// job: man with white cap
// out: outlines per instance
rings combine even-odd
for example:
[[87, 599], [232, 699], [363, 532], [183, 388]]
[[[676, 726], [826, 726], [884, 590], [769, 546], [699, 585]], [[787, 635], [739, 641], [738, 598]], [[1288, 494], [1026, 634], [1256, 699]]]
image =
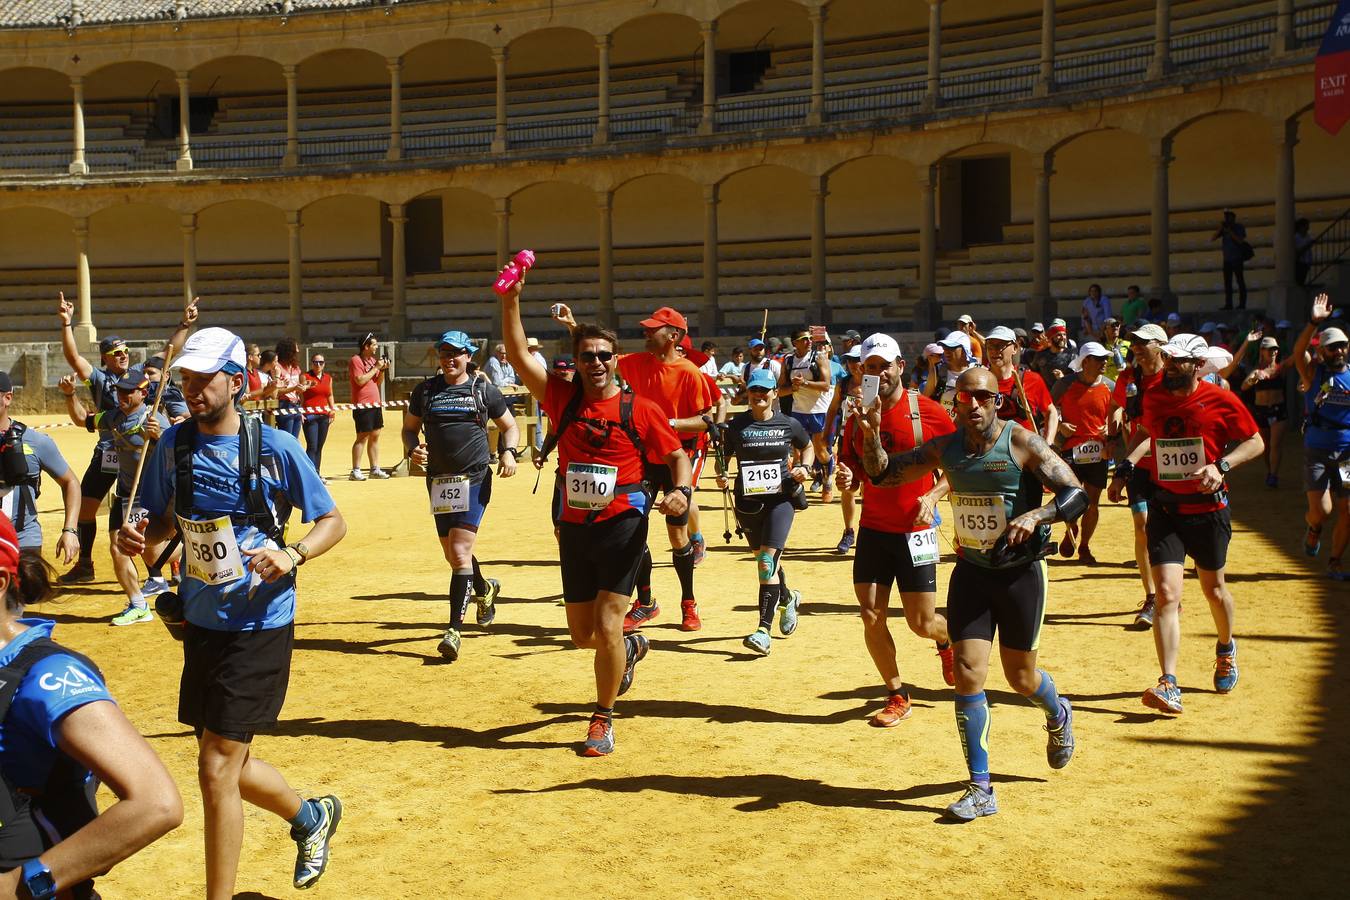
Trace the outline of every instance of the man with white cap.
[[956, 329], [963, 333], [969, 338], [972, 352], [972, 358], [977, 364], [984, 359], [984, 338], [978, 331], [975, 322], [971, 316], [963, 313], [956, 321]]
[[1072, 556], [1076, 543], [1080, 561], [1089, 565], [1096, 562], [1089, 546], [1098, 522], [1100, 493], [1106, 488], [1110, 455], [1108, 431], [1114, 382], [1102, 373], [1110, 353], [1100, 343], [1089, 341], [1081, 346], [1071, 366], [1075, 374], [1058, 381], [1051, 391], [1062, 417], [1058, 427], [1061, 452], [1087, 493], [1089, 504], [1079, 523], [1069, 523], [1059, 548], [1062, 556]]
[[1059, 417], [1046, 383], [1036, 372], [1025, 370], [1016, 363], [1018, 357], [1016, 335], [1006, 326], [997, 326], [987, 335], [988, 366], [998, 381], [999, 391], [1006, 399], [996, 408], [998, 418], [1017, 421], [1027, 429], [1040, 433], [1047, 443], [1053, 442], [1058, 427]]
[[953, 331], [937, 343], [942, 348], [944, 356], [942, 363], [933, 370], [925, 387], [925, 396], [940, 402], [951, 416], [952, 412], [956, 380], [965, 371], [978, 363], [978, 358], [974, 354], [969, 336], [961, 331]]
[[[199, 738], [198, 768], [206, 822], [206, 893], [209, 898], [233, 897], [244, 827], [241, 798], [288, 821], [298, 848], [293, 885], [310, 888], [327, 868], [329, 843], [341, 820], [342, 805], [334, 795], [303, 800], [278, 772], [252, 752], [253, 734], [274, 727], [283, 704], [290, 672], [296, 600], [296, 568], [337, 544], [346, 533], [345, 521], [297, 440], [242, 414], [236, 404], [246, 389], [244, 342], [223, 328], [206, 328], [192, 336], [171, 365], [181, 369], [182, 384], [192, 418], [166, 430], [143, 470], [146, 519], [122, 526], [116, 538], [123, 553], [133, 554], [180, 531], [185, 549], [180, 607], [174, 594], [162, 594], [157, 605], [164, 618], [183, 617], [184, 662], [178, 716]], [[284, 547], [277, 508], [290, 506], [315, 526], [300, 540]]]
[[[1148, 392], [1143, 402], [1142, 430], [1149, 436], [1155, 459], [1147, 523], [1148, 555], [1157, 589], [1154, 637], [1161, 674], [1157, 684], [1143, 693], [1143, 705], [1165, 712], [1182, 713], [1182, 698], [1176, 675], [1181, 637], [1180, 608], [1186, 556], [1192, 557], [1218, 633], [1214, 679], [1215, 691], [1227, 695], [1239, 681], [1234, 634], [1234, 604], [1223, 575], [1232, 531], [1226, 479], [1230, 470], [1261, 455], [1264, 446], [1254, 420], [1235, 394], [1201, 380], [1197, 375], [1208, 347], [1202, 337], [1182, 333], [1163, 346], [1163, 390]], [[1141, 460], [1146, 445], [1141, 442], [1122, 465], [1129, 466]]]
[[1308, 503], [1304, 549], [1307, 556], [1314, 557], [1320, 552], [1322, 531], [1334, 508], [1338, 517], [1333, 535], [1328, 574], [1334, 579], [1343, 581], [1350, 578], [1341, 560], [1350, 540], [1350, 371], [1347, 367], [1347, 334], [1339, 327], [1324, 327], [1318, 335], [1316, 365], [1309, 359], [1307, 351], [1313, 335], [1332, 314], [1329, 297], [1324, 293], [1315, 298], [1310, 320], [1299, 336], [1293, 355], [1303, 383], [1309, 386], [1303, 396], [1307, 421], [1304, 443], [1305, 462], [1304, 477]]
[[[863, 373], [879, 378], [877, 400], [864, 410], [860, 399], [850, 398], [836, 484], [845, 491], [862, 483], [865, 497], [853, 571], [854, 593], [861, 608], [865, 643], [889, 693], [886, 706], [872, 717], [871, 725], [892, 728], [911, 714], [909, 691], [899, 673], [895, 645], [886, 623], [892, 582], [898, 585], [906, 620], [913, 633], [936, 642], [946, 684], [954, 684], [953, 657], [945, 618], [936, 612], [937, 503], [946, 493], [946, 481], [935, 482], [931, 475], [885, 488], [867, 480], [861, 463], [865, 440], [879, 432], [882, 446], [896, 453], [908, 451], [934, 437], [955, 431], [952, 419], [938, 403], [903, 387], [904, 357], [898, 344], [888, 335], [876, 333], [862, 343]], [[868, 420], [866, 429], [858, 420], [865, 416]]]

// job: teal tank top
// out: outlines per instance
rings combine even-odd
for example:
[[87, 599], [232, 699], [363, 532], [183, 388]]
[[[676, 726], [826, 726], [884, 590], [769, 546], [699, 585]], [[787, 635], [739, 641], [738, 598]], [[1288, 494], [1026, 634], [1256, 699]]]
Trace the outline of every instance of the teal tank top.
[[[948, 444], [942, 455], [941, 465], [951, 485], [951, 501], [959, 556], [982, 567], [995, 568], [989, 557], [989, 552], [1012, 520], [1028, 510], [1040, 505], [1040, 482], [1030, 473], [1025, 473], [1010, 451], [1014, 423], [1008, 422], [1003, 428], [993, 447], [982, 455], [968, 455], [960, 435]], [[1039, 550], [1049, 538], [1050, 526], [1044, 525], [1029, 539], [1033, 549]]]

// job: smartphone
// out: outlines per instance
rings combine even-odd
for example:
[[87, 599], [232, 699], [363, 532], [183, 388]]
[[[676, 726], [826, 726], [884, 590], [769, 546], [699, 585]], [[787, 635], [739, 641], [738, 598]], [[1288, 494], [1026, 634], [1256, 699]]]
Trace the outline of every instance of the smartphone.
[[810, 337], [813, 343], [823, 343], [828, 342], [829, 338], [828, 332], [826, 326], [820, 325], [811, 325], [809, 328]]
[[555, 303], [550, 308], [551, 315], [556, 318], [562, 315], [563, 304], [559, 303]]
[[880, 375], [874, 375], [864, 374], [862, 378], [861, 403], [866, 410], [877, 398], [879, 393]]

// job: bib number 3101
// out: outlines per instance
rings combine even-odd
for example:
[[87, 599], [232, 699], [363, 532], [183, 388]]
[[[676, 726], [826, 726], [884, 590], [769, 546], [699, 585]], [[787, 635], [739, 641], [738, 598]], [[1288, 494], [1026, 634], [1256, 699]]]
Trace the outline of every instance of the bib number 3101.
[[179, 516], [178, 520], [184, 543], [184, 559], [187, 569], [187, 575], [208, 584], [227, 584], [247, 575], [229, 515], [207, 520], [190, 520]]

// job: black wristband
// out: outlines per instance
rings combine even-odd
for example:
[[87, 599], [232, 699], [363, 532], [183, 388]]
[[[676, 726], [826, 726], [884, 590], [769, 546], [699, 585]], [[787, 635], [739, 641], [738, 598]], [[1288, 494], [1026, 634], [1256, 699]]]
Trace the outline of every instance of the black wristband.
[[1128, 478], [1133, 473], [1135, 466], [1132, 462], [1125, 460], [1118, 464], [1115, 469], [1115, 477]]
[[518, 449], [513, 447], [509, 447], [502, 452], [512, 454], [514, 461], [518, 462], [521, 454]]
[[685, 495], [687, 499], [692, 500], [693, 489], [689, 486], [675, 486], [672, 490], [681, 492]]

